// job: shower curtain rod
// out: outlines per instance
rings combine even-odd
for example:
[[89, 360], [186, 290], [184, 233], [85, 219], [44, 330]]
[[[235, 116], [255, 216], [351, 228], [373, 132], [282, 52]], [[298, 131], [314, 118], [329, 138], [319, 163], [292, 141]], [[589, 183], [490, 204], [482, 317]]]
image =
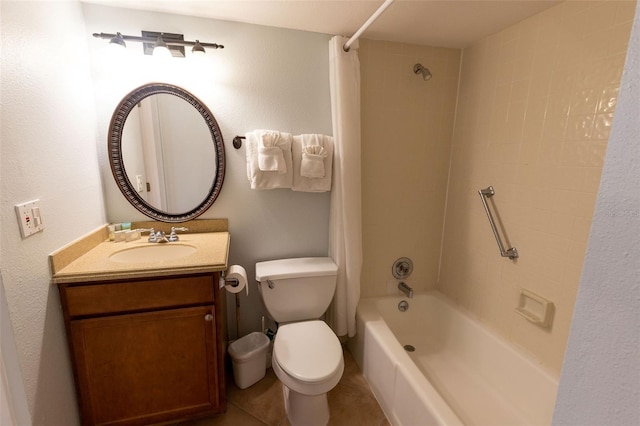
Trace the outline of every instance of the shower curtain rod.
[[360, 36], [380, 15], [395, 1], [393, 0], [386, 0], [374, 13], [354, 34], [343, 46], [343, 51], [348, 52], [353, 43], [357, 40]]

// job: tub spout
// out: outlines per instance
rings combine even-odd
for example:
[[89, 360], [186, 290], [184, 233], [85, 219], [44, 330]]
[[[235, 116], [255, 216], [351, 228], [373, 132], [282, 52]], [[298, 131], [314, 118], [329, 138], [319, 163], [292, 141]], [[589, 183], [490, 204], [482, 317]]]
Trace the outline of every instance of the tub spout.
[[398, 289], [406, 295], [407, 297], [412, 298], [413, 296], [413, 289], [408, 285], [405, 282], [401, 281], [398, 285]]

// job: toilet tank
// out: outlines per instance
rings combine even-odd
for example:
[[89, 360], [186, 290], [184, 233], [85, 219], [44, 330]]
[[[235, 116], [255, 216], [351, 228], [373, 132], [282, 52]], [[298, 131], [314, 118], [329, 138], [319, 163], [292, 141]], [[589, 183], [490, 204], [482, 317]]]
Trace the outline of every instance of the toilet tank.
[[336, 286], [338, 268], [331, 258], [324, 257], [309, 257], [305, 258], [299, 258], [275, 260], [256, 263], [256, 279], [265, 307], [272, 319], [280, 323], [317, 319], [321, 317], [327, 309], [332, 300]]

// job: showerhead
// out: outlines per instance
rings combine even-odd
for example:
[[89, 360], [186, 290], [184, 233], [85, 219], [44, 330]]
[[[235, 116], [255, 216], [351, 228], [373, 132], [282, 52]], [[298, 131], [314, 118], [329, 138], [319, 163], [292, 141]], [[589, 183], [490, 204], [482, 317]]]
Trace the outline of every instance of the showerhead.
[[422, 64], [418, 63], [414, 65], [413, 70], [415, 74], [422, 74], [423, 80], [427, 81], [428, 80], [432, 78], [432, 75], [428, 68], [425, 68]]

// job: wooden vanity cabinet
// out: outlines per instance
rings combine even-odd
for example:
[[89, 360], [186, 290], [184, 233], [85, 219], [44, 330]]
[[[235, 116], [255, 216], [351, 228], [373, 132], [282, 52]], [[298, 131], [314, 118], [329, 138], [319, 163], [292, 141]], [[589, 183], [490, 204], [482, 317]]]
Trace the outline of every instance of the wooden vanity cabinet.
[[224, 412], [226, 408], [224, 370], [224, 297], [219, 296], [218, 273], [144, 279], [62, 284], [59, 285], [83, 425], [142, 425], [163, 423]]

